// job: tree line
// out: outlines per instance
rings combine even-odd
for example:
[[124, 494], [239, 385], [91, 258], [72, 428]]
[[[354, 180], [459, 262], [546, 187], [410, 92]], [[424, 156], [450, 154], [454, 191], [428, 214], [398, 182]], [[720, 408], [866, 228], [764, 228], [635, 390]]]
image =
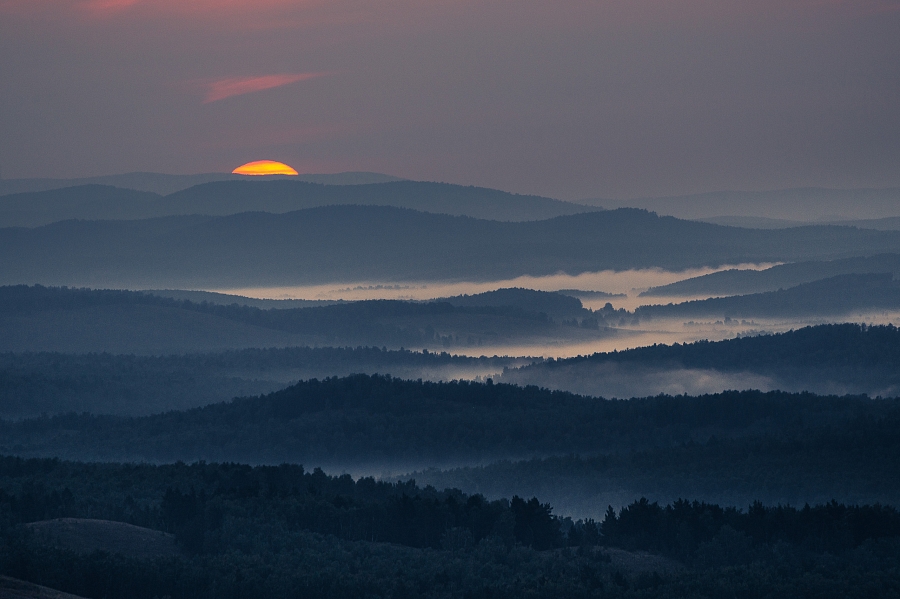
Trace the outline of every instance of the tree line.
[[[899, 588], [895, 561], [900, 554], [900, 513], [890, 506], [828, 504], [798, 507], [752, 504], [744, 510], [684, 499], [665, 506], [639, 499], [619, 510], [609, 508], [603, 521], [563, 519], [539, 499], [491, 500], [452, 489], [441, 491], [409, 481], [393, 483], [331, 475], [297, 465], [261, 466], [204, 463], [159, 465], [97, 464], [1, 457], [0, 462], [0, 573], [92, 598], [273, 597], [508, 597], [521, 596], [704, 597], [728, 592], [739, 597], [814, 593], [819, 596], [888, 597]], [[175, 533], [182, 556], [137, 560], [109, 552], [77, 553], [29, 533], [25, 523], [55, 517], [106, 518]], [[637, 572], [619, 559], [638, 549], [671, 559], [665, 566]]]

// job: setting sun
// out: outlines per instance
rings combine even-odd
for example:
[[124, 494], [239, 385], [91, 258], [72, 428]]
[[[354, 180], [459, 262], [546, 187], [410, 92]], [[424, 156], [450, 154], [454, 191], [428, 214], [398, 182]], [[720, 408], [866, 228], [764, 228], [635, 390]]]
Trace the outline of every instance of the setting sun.
[[269, 160], [261, 160], [247, 163], [240, 166], [233, 170], [231, 174], [250, 175], [256, 176], [261, 175], [298, 175], [297, 171], [291, 167], [283, 163]]

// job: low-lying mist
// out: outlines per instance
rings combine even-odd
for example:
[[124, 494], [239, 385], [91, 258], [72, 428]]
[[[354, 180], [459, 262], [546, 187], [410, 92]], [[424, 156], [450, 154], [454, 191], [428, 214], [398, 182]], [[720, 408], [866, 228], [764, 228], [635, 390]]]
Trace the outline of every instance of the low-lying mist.
[[511, 279], [478, 282], [466, 281], [364, 281], [345, 283], [303, 286], [235, 288], [207, 290], [259, 299], [343, 300], [347, 301], [377, 299], [429, 300], [466, 294], [470, 295], [499, 289], [516, 287], [545, 291], [569, 290], [573, 289], [614, 294], [624, 294], [625, 297], [581, 299], [586, 308], [597, 309], [609, 301], [617, 308], [632, 310], [647, 301], [638, 299], [639, 293], [648, 289], [703, 275], [730, 269], [752, 269], [761, 270], [771, 267], [775, 263], [724, 265], [714, 268], [689, 269], [681, 271], [671, 271], [658, 268], [614, 271], [610, 270], [584, 273], [577, 275], [559, 274], [548, 276], [523, 276]]

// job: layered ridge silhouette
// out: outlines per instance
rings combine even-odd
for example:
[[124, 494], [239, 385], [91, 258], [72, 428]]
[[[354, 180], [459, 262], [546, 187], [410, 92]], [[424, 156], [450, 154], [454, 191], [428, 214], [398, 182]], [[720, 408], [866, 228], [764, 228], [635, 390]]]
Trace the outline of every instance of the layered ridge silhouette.
[[675, 269], [726, 264], [833, 259], [870, 254], [900, 252], [900, 233], [828, 226], [783, 230], [748, 230], [675, 219], [633, 209], [588, 213], [530, 222], [502, 222], [436, 214], [384, 206], [330, 206], [279, 214], [255, 212], [223, 216], [179, 216], [133, 221], [65, 221], [34, 229], [0, 228], [0, 254], [15, 258], [3, 262], [0, 274], [1, 284], [31, 283], [123, 287], [220, 288], [382, 280], [494, 280], [519, 276], [657, 267]]

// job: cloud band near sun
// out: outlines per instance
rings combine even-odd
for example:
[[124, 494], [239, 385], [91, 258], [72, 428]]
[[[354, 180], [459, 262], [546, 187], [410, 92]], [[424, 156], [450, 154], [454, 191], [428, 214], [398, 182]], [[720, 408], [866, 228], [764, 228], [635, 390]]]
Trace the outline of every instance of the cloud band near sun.
[[310, 73], [276, 74], [251, 77], [229, 78], [203, 83], [206, 90], [203, 103], [211, 103], [231, 97], [275, 88], [310, 79], [321, 77], [329, 74], [322, 72], [314, 72]]

